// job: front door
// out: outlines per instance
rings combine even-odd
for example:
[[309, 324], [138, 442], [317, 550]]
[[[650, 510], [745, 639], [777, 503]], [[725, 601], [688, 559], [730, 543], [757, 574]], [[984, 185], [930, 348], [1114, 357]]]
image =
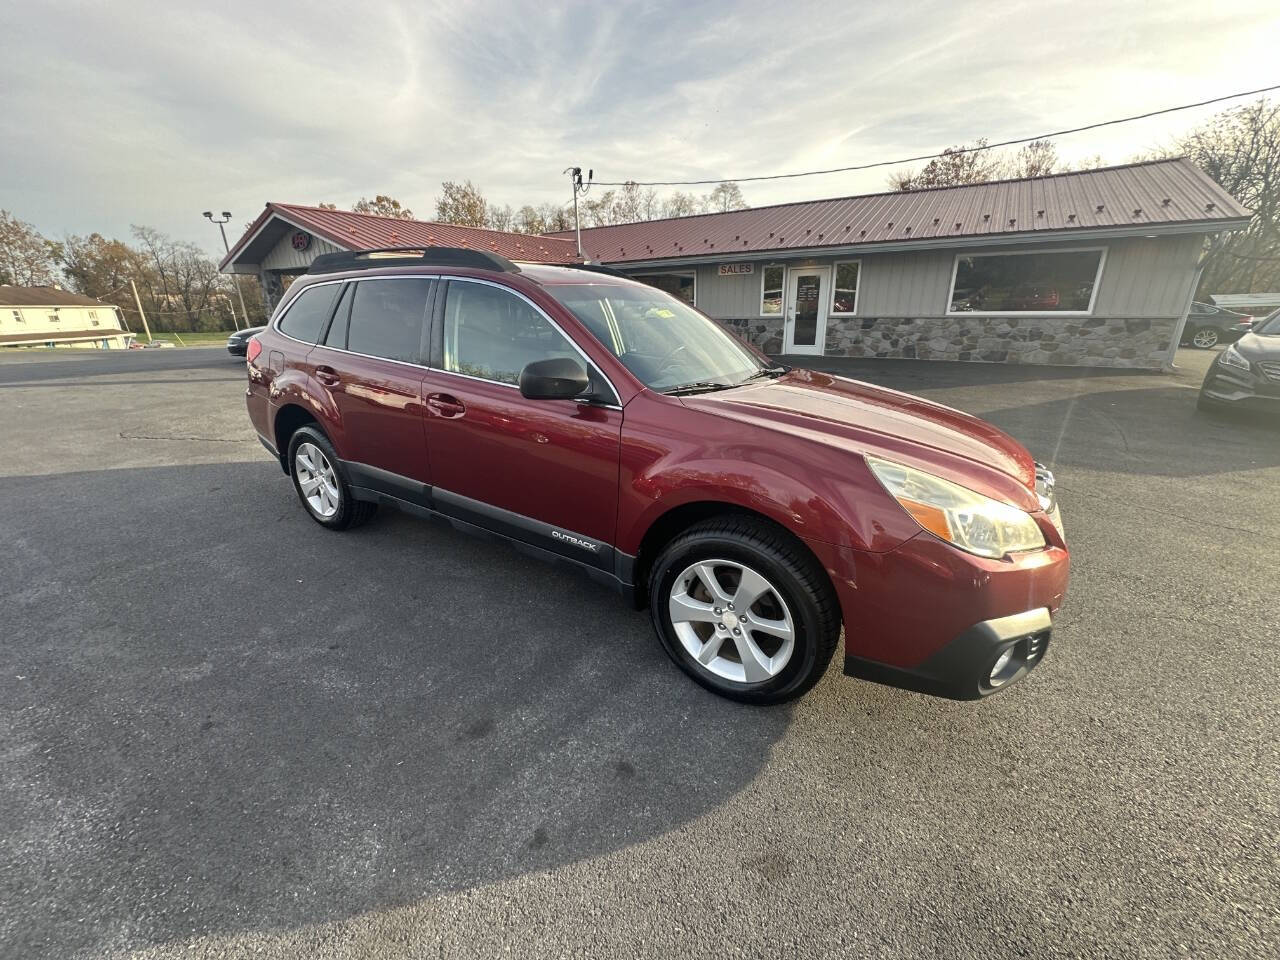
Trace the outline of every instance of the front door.
[[830, 267], [792, 267], [788, 272], [788, 280], [785, 304], [784, 353], [823, 355], [824, 350], [830, 278]]
[[529, 362], [562, 356], [582, 360], [583, 356], [538, 307], [508, 289], [480, 281], [453, 279], [448, 283], [442, 310], [438, 308], [440, 365], [429, 370], [424, 382], [427, 440], [431, 450], [434, 504], [438, 511], [612, 572], [622, 414], [619, 407], [590, 405], [569, 400], [536, 400], [523, 397], [517, 385], [520, 371]]

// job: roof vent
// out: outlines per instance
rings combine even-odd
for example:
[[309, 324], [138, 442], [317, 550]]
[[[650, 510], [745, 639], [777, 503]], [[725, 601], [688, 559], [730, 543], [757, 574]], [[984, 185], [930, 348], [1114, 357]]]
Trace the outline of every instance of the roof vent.
[[1075, 222], [1077, 214], [1071, 213], [1073, 214], [1069, 214], [1067, 218], [1068, 222]]
[[865, 237], [867, 231], [864, 229], [860, 231], [860, 237]]
[[1007, 224], [1011, 227], [1015, 226], [1016, 222], [1016, 218], [1010, 218]]
[[806, 235], [808, 235], [812, 232], [810, 228], [807, 228], [806, 231]]
[[851, 225], [846, 225], [844, 229], [846, 231], [844, 232], [849, 232], [851, 229]]
[[1099, 203], [1096, 207], [1096, 213], [1102, 213], [1105, 208], [1105, 204]]
[[1205, 211], [1211, 211], [1215, 208], [1216, 204], [1214, 202], [1210, 202], [1206, 204]]
[[935, 217], [933, 220], [933, 225], [937, 227], [940, 223], [940, 218]]
[[962, 228], [962, 223], [960, 222], [956, 222], [953, 228], [958, 230]]
[[912, 229], [911, 226], [908, 226], [904, 228], [904, 232], [908, 234], [910, 234]]
[[824, 234], [820, 233], [819, 232], [818, 239], [820, 241], [824, 239]]
[[891, 231], [894, 225], [894, 224], [891, 220], [887, 225], [886, 229]]
[[1170, 206], [1172, 202], [1171, 198], [1166, 197], [1161, 201], [1161, 205], [1164, 207]]
[[1133, 212], [1133, 217], [1137, 217], [1142, 215], [1142, 208], [1135, 208]]
[[987, 213], [983, 215], [983, 217], [984, 222], [986, 222], [990, 220], [990, 215], [991, 214]]
[[1039, 218], [1043, 218], [1045, 214], [1045, 209], [1041, 209], [1037, 211], [1037, 217]]

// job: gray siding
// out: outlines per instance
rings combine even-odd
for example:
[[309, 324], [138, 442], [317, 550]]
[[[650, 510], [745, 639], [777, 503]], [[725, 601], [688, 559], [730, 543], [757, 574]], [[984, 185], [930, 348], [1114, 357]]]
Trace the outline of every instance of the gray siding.
[[315, 257], [321, 254], [338, 252], [342, 249], [313, 234], [310, 246], [304, 251], [297, 251], [292, 246], [291, 240], [294, 231], [289, 231], [263, 259], [261, 266], [263, 270], [298, 270], [305, 271]]
[[[1093, 315], [1102, 318], [1177, 318], [1185, 307], [1203, 243], [1201, 234], [1152, 238], [1130, 238], [1077, 245], [1108, 250]], [[1012, 248], [975, 246], [971, 248], [861, 255], [858, 316], [866, 318], [945, 318], [954, 260], [957, 253], [1007, 253]], [[756, 262], [753, 274], [719, 277], [717, 263], [697, 265], [697, 306], [717, 320], [759, 318], [762, 262]], [[835, 262], [833, 257], [791, 261], [800, 266]], [[1040, 243], [1029, 249], [1046, 250], [1076, 245]]]

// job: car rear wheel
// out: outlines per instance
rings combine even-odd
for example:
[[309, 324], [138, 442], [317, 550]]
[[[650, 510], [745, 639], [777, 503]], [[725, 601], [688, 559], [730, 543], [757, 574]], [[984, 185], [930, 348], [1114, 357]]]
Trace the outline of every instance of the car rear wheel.
[[1201, 349], [1209, 349], [1217, 345], [1219, 341], [1219, 332], [1215, 329], [1211, 327], [1203, 327], [1195, 331], [1192, 340], [1193, 345]]
[[327, 438], [316, 427], [304, 426], [295, 431], [290, 441], [289, 450], [290, 475], [300, 500], [312, 519], [329, 529], [342, 530], [364, 523], [376, 512], [376, 504], [355, 500], [340, 461]]
[[698, 683], [726, 697], [755, 704], [780, 703], [802, 696], [823, 676], [837, 645], [840, 628], [838, 607], [825, 573], [800, 542], [772, 525], [749, 518], [729, 517], [699, 523], [671, 542], [654, 563], [650, 578], [650, 612], [661, 643], [673, 660]]

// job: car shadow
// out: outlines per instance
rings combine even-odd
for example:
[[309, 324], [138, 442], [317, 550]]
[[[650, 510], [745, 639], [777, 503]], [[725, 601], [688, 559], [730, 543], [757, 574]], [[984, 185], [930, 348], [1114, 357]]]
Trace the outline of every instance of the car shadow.
[[0, 526], [9, 534], [0, 565], [8, 666], [0, 690], [7, 763], [0, 789], [0, 824], [9, 844], [2, 899], [21, 924], [11, 955], [55, 957], [141, 947], [205, 934], [277, 929], [339, 918], [591, 857], [653, 837], [711, 812], [752, 780], [790, 721], [788, 708], [748, 708], [717, 698], [693, 684], [661, 653], [645, 615], [581, 575], [527, 559], [512, 549], [388, 511], [346, 536], [326, 531], [306, 518], [276, 466], [266, 461], [0, 478]]

